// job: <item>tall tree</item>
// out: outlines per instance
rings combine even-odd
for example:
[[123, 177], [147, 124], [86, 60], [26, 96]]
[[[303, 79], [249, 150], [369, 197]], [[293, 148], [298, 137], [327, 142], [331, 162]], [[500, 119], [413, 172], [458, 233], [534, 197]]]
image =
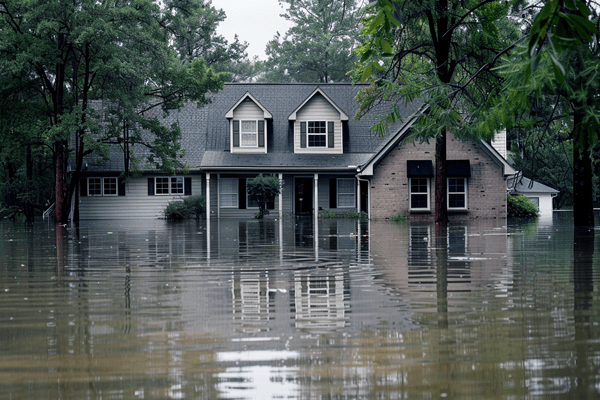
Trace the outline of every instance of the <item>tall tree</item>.
[[[25, 2], [18, 0], [5, 0], [0, 3], [0, 65], [13, 83], [27, 92], [27, 98], [45, 105], [37, 116], [46, 142], [52, 146], [54, 154], [56, 221], [67, 222], [72, 196], [77, 186], [85, 155], [101, 151], [105, 145], [117, 142], [125, 146], [126, 158], [132, 156], [129, 143], [142, 143], [150, 149], [149, 161], [161, 168], [168, 170], [178, 165], [178, 126], [164, 127], [158, 122], [154, 108], [164, 112], [181, 107], [186, 99], [206, 102], [205, 93], [220, 89], [228, 74], [214, 72], [201, 57], [192, 60], [178, 54], [173, 44], [188, 27], [183, 23], [174, 23], [180, 14], [193, 18], [186, 6], [194, 1], [168, 1], [164, 3], [150, 0], [33, 0]], [[93, 100], [103, 100], [113, 124], [101, 122], [105, 115], [92, 107]], [[70, 156], [74, 156], [74, 171], [68, 176], [67, 165]], [[151, 133], [150, 137], [142, 135], [143, 131]]]
[[266, 52], [268, 59], [265, 64], [265, 73], [261, 80], [273, 82], [342, 82], [350, 80], [347, 73], [358, 58], [351, 52], [358, 42], [358, 28], [360, 21], [360, 9], [356, 0], [280, 0], [281, 5], [287, 4], [287, 10], [282, 16], [295, 25], [288, 30], [283, 37], [278, 33], [267, 45]]
[[[371, 82], [372, 86], [358, 94], [361, 106], [357, 114], [359, 118], [374, 106], [393, 100], [390, 104], [422, 98], [428, 110], [420, 116], [413, 132], [413, 139], [424, 141], [435, 139], [436, 145], [435, 222], [447, 222], [446, 191], [446, 137], [448, 130], [461, 137], [473, 134], [473, 130], [464, 130], [465, 116], [486, 99], [492, 89], [501, 84], [501, 79], [493, 68], [501, 55], [510, 50], [522, 35], [509, 16], [520, 14], [525, 2], [521, 0], [502, 1], [498, 0], [436, 0], [432, 1], [378, 0], [369, 7], [363, 30], [364, 42], [356, 51], [362, 59], [353, 72], [354, 80]], [[397, 105], [392, 105], [387, 112], [373, 128], [380, 134], [387, 134], [387, 125], [400, 117]]]
[[599, 34], [600, 19], [597, 13], [600, 2], [573, 0], [554, 0], [546, 3], [537, 14], [530, 29], [528, 46], [523, 46], [515, 56], [507, 59], [500, 71], [506, 79], [505, 88], [492, 99], [480, 129], [495, 129], [499, 124], [514, 129], [526, 129], [525, 135], [534, 136], [543, 135], [565, 141], [572, 147], [571, 167], [572, 171], [574, 222], [575, 226], [594, 226], [593, 203], [594, 183], [592, 154], [599, 141], [600, 119], [600, 41]]

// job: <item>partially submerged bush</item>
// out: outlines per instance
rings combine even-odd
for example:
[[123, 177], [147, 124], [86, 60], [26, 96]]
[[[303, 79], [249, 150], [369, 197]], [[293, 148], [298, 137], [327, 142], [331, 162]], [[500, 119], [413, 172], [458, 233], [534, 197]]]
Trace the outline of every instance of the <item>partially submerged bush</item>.
[[201, 195], [193, 195], [195, 196], [186, 197], [183, 202], [188, 210], [189, 216], [194, 218], [199, 219], [204, 215], [206, 208], [206, 204], [205, 197]]
[[535, 217], [539, 216], [536, 205], [524, 195], [516, 195], [518, 196], [509, 195], [507, 203], [507, 217], [517, 217], [524, 218]]
[[205, 196], [197, 195], [184, 198], [184, 201], [174, 201], [169, 203], [165, 209], [164, 213], [167, 220], [181, 220], [189, 218], [194, 218], [198, 219], [205, 213]]
[[183, 201], [173, 201], [168, 204], [164, 212], [166, 220], [181, 220], [189, 218], [188, 210], [186, 206]]

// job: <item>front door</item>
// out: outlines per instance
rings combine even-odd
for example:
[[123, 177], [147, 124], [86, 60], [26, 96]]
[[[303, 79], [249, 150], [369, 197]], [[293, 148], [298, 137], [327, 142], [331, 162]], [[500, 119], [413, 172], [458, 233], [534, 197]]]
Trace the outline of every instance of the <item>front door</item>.
[[313, 207], [313, 178], [305, 177], [295, 178], [294, 193], [294, 209], [296, 215], [311, 215]]

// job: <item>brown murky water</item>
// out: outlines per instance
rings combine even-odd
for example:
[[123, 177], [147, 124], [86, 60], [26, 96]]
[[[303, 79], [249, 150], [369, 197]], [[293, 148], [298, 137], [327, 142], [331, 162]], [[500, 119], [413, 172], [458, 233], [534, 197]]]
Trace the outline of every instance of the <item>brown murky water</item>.
[[556, 215], [553, 220], [504, 226], [498, 221], [474, 221], [437, 231], [434, 225], [340, 220], [285, 219], [260, 221], [217, 220], [171, 224], [164, 221], [84, 223], [79, 229], [8, 222], [0, 222], [0, 399], [377, 399], [466, 398], [479, 399], [600, 398], [600, 316], [598, 238], [574, 244], [570, 216]]

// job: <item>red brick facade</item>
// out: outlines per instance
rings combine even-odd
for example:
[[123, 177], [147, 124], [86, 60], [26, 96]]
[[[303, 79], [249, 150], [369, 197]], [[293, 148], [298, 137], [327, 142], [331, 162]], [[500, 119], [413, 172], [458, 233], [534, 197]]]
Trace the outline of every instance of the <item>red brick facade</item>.
[[[435, 164], [435, 140], [428, 143], [415, 143], [407, 142], [397, 146], [375, 167], [370, 183], [370, 215], [372, 219], [386, 219], [399, 215], [407, 217], [411, 220], [421, 220], [432, 221], [434, 216], [434, 189], [435, 177], [430, 178], [430, 211], [409, 211], [409, 179], [407, 175], [407, 160], [430, 160]], [[470, 160], [471, 175], [467, 180], [467, 211], [449, 211], [449, 220], [460, 220], [482, 218], [506, 218], [506, 208], [507, 196], [502, 167], [483, 150], [479, 142], [471, 141], [462, 141], [449, 134], [447, 145], [447, 160]]]

